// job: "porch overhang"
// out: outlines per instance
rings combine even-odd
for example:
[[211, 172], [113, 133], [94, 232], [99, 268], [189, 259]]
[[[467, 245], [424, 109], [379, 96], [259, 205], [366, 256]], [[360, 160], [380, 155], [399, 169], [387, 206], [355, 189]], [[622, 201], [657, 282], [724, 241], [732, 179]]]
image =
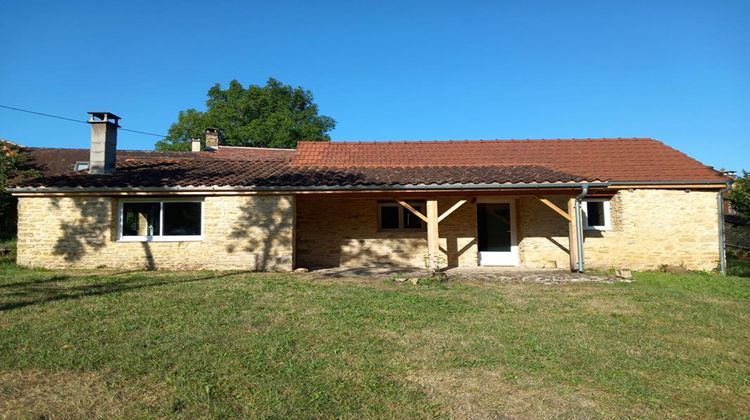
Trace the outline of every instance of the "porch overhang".
[[217, 186], [207, 185], [185, 186], [133, 187], [11, 187], [6, 190], [16, 196], [39, 195], [170, 195], [175, 194], [198, 195], [295, 194], [395, 194], [412, 193], [427, 194], [466, 194], [469, 190], [473, 194], [516, 194], [520, 191], [543, 191], [547, 194], [564, 193], [574, 190], [580, 190], [585, 184], [592, 190], [649, 189], [657, 188], [672, 189], [684, 189], [717, 190], [724, 188], [729, 184], [715, 181], [634, 181], [583, 182], [523, 183], [476, 184], [378, 185], [320, 186]]

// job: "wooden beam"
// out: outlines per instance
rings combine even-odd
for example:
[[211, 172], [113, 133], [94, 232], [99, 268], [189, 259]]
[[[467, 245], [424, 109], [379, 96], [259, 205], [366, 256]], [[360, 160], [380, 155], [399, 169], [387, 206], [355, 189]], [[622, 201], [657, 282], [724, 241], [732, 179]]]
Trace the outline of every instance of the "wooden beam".
[[575, 213], [575, 198], [569, 198], [567, 205], [568, 209], [569, 231], [569, 243], [570, 267], [571, 271], [577, 271], [578, 253], [577, 231], [576, 222], [577, 215]]
[[440, 222], [450, 215], [453, 212], [459, 208], [468, 201], [466, 200], [468, 199], [463, 199], [461, 200], [460, 200], [438, 217], [438, 222]]
[[402, 200], [396, 200], [399, 204], [405, 208], [418, 217], [426, 223], [428, 223], [428, 218], [423, 214], [410, 205], [406, 202]]
[[538, 196], [534, 197], [550, 208], [559, 214], [563, 217], [570, 222], [572, 221], [571, 215], [567, 212], [561, 209], [549, 200], [549, 199]]
[[427, 210], [427, 228], [428, 250], [428, 270], [433, 271], [439, 269], [438, 264], [438, 259], [440, 251], [439, 246], [439, 232], [438, 223], [439, 225], [438, 205], [437, 200], [431, 199], [433, 200], [427, 200], [426, 204]]

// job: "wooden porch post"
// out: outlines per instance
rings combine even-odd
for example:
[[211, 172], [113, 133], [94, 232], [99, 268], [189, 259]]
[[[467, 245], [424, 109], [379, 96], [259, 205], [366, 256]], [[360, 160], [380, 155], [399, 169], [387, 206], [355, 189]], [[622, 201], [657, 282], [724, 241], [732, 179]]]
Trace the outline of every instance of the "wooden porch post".
[[568, 214], [570, 215], [569, 224], [569, 244], [570, 266], [571, 271], [578, 271], [578, 249], [577, 220], [580, 216], [576, 214], [575, 207], [575, 197], [568, 199]]
[[427, 228], [428, 250], [428, 268], [430, 271], [434, 271], [438, 269], [438, 260], [440, 251], [439, 248], [439, 230], [438, 226], [439, 222], [438, 203], [434, 198], [426, 201], [427, 215]]

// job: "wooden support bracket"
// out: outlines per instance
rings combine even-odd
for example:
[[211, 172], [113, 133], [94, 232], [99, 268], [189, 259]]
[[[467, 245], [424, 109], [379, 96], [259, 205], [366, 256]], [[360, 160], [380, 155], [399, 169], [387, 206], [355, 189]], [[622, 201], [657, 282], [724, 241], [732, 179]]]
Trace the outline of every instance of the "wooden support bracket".
[[421, 219], [423, 221], [427, 224], [428, 220], [426, 216], [417, 210], [406, 202], [402, 200], [396, 200], [399, 204]]
[[539, 196], [535, 196], [537, 199], [557, 213], [563, 217], [569, 222], [573, 221], [572, 215], [567, 212], [561, 209], [549, 200], [545, 198]]
[[468, 199], [463, 199], [461, 200], [460, 200], [438, 217], [438, 223], [445, 219], [447, 217], [453, 212], [459, 208], [468, 201], [466, 200]]

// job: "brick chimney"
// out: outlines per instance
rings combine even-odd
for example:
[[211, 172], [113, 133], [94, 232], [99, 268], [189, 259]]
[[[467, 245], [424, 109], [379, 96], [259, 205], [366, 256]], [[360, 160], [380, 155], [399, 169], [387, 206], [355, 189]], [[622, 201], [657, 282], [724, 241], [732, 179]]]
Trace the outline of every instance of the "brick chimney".
[[208, 128], [205, 130], [206, 148], [212, 150], [217, 150], [219, 147], [220, 139], [221, 135], [219, 130], [215, 128]]
[[109, 112], [89, 112], [89, 117], [88, 122], [91, 126], [91, 138], [89, 168], [89, 173], [94, 174], [106, 174], [115, 173], [117, 140], [117, 130], [120, 118], [114, 114]]
[[199, 138], [195, 138], [191, 139], [191, 148], [192, 152], [200, 152], [201, 150], [201, 142]]

